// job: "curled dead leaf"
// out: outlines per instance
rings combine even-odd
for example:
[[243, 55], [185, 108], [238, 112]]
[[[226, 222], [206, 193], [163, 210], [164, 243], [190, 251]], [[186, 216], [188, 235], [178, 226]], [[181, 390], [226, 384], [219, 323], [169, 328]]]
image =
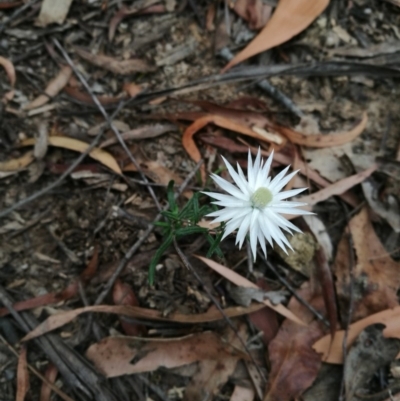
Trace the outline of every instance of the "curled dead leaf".
[[95, 55], [83, 49], [79, 48], [75, 48], [75, 52], [82, 58], [87, 61], [96, 66], [102, 68], [119, 75], [130, 75], [139, 72], [150, 72], [155, 70], [155, 67], [151, 65], [145, 61], [137, 58], [125, 60], [118, 60], [112, 57], [104, 55]]
[[14, 172], [19, 171], [24, 168], [26, 167], [35, 160], [35, 158], [33, 154], [33, 151], [30, 151], [18, 158], [0, 162], [0, 171], [3, 172]]
[[320, 148], [326, 147], [339, 146], [344, 144], [350, 142], [360, 135], [364, 130], [367, 124], [368, 120], [367, 114], [365, 112], [360, 122], [352, 129], [348, 131], [337, 133], [328, 134], [306, 135], [303, 134], [286, 127], [276, 127], [277, 131], [281, 133], [287, 137], [292, 143], [309, 147]]
[[6, 72], [10, 82], [11, 86], [14, 87], [16, 82], [16, 74], [14, 66], [12, 62], [8, 59], [4, 57], [0, 56], [0, 65], [2, 65]]
[[24, 110], [30, 110], [42, 106], [55, 96], [65, 87], [69, 80], [72, 74], [72, 70], [70, 66], [63, 66], [58, 75], [52, 80], [49, 83], [45, 90], [45, 94], [40, 95], [34, 100], [23, 107]]

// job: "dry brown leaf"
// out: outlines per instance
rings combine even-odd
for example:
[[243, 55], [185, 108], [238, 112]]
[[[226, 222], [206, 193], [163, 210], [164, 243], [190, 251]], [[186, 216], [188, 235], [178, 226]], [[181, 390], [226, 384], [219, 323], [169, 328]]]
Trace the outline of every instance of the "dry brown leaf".
[[147, 0], [143, 3], [141, 3], [141, 7], [139, 8], [134, 7], [132, 8], [123, 7], [111, 18], [109, 26], [108, 38], [111, 43], [115, 35], [116, 30], [120, 22], [125, 18], [129, 16], [136, 15], [152, 13], [161, 13], [166, 12], [166, 7], [162, 4], [158, 4], [161, 0]]
[[30, 151], [18, 158], [0, 162], [0, 171], [3, 172], [15, 172], [25, 168], [26, 167], [35, 160], [35, 158], [33, 154], [33, 151]]
[[[134, 129], [126, 131], [120, 135], [124, 141], [130, 140], [137, 140], [142, 139], [153, 138], [161, 135], [165, 133], [178, 130], [175, 125], [171, 124], [163, 123], [165, 124], [160, 124], [148, 125], [144, 126]], [[106, 147], [118, 142], [118, 140], [115, 136], [108, 139], [101, 143], [100, 148]]]
[[[251, 282], [234, 271], [210, 259], [197, 255], [195, 256], [212, 269], [232, 283], [238, 286], [242, 287], [259, 289], [256, 284]], [[281, 304], [274, 305], [267, 299], [262, 302], [267, 306], [288, 319], [293, 321], [301, 325], [306, 324], [294, 314]]]
[[[352, 289], [353, 305], [352, 321], [358, 320], [375, 313], [398, 305], [397, 291], [400, 285], [400, 263], [393, 260], [387, 252], [377, 236], [369, 218], [368, 210], [365, 206], [361, 211], [351, 219], [348, 226], [353, 242], [355, 254], [355, 266], [353, 266], [353, 276], [354, 284]], [[349, 291], [350, 287], [349, 264], [351, 259], [348, 234], [345, 232], [338, 246], [334, 269], [336, 277], [336, 288], [343, 319], [347, 319], [346, 313], [349, 309], [348, 305], [350, 297]]]
[[170, 369], [206, 359], [223, 359], [229, 356], [238, 354], [222, 340], [220, 334], [209, 332], [205, 332], [180, 338], [155, 340], [135, 337], [109, 337], [102, 340], [98, 343], [91, 345], [86, 353], [87, 358], [91, 361], [100, 372], [107, 377], [115, 377], [127, 374], [131, 374], [154, 371], [161, 367]]
[[123, 85], [123, 89], [129, 96], [131, 98], [135, 97], [145, 89], [141, 86], [131, 82], [132, 83], [126, 83]]
[[61, 24], [64, 22], [67, 15], [71, 6], [72, 0], [44, 0], [42, 3], [40, 13], [36, 21], [36, 25], [41, 27], [45, 27], [50, 24], [54, 23]]
[[233, 10], [242, 18], [247, 21], [251, 30], [257, 30], [263, 28], [267, 22], [270, 18], [272, 10], [272, 6], [268, 4], [264, 4], [263, 0], [237, 0], [234, 4]]
[[[321, 364], [321, 358], [312, 348], [313, 343], [324, 334], [323, 326], [305, 306], [299, 303], [294, 296], [288, 306], [291, 311], [302, 318], [303, 321], [307, 322], [307, 326], [301, 326], [290, 320], [285, 320], [282, 325], [276, 336], [270, 343], [268, 348], [271, 367], [271, 371], [269, 377], [269, 389], [263, 401], [278, 401], [296, 399], [313, 383], [319, 371]], [[323, 300], [321, 294], [315, 294], [311, 288], [315, 286], [307, 285], [299, 291], [299, 295], [320, 312], [324, 311]]]
[[[56, 380], [58, 374], [58, 370], [56, 366], [51, 363], [49, 363], [44, 375], [47, 380], [51, 383], [54, 384]], [[40, 401], [50, 401], [51, 399], [51, 395], [52, 391], [51, 387], [46, 384], [47, 383], [43, 381], [42, 383], [40, 395]]]
[[307, 27], [322, 13], [329, 3], [329, 0], [280, 0], [274, 13], [265, 27], [248, 46], [237, 55], [224, 67], [223, 72], [227, 71], [231, 67], [253, 56], [278, 45], [282, 44], [301, 32]]
[[29, 377], [27, 359], [27, 350], [26, 346], [22, 346], [20, 354], [18, 359], [17, 376], [17, 392], [15, 400], [18, 401], [24, 401], [30, 386], [29, 381]]
[[63, 66], [59, 73], [48, 85], [45, 90], [45, 94], [40, 95], [34, 100], [23, 107], [24, 110], [30, 110], [42, 106], [55, 96], [65, 87], [69, 80], [72, 74], [72, 70], [70, 66]]
[[2, 1], [0, 4], [0, 9], [9, 9], [13, 8], [18, 7], [23, 4], [23, 1]]
[[[117, 279], [114, 285], [112, 295], [114, 304], [119, 305], [139, 306], [139, 303], [135, 294], [132, 288], [129, 284], [123, 282], [119, 279]], [[120, 317], [120, 323], [124, 333], [130, 336], [138, 336], [145, 332], [146, 330], [145, 326], [135, 323], [127, 321], [124, 317]]]
[[0, 65], [2, 65], [6, 72], [10, 82], [11, 86], [14, 87], [16, 82], [16, 74], [14, 66], [12, 62], [8, 59], [4, 57], [0, 56]]
[[365, 112], [360, 122], [352, 129], [348, 131], [344, 132], [327, 134], [307, 135], [297, 132], [287, 127], [279, 126], [275, 127], [277, 131], [286, 136], [292, 143], [309, 147], [320, 148], [336, 146], [339, 146], [344, 144], [350, 142], [360, 135], [364, 130], [367, 124], [368, 120], [367, 114]]
[[[118, 305], [99, 305], [80, 308], [75, 310], [65, 312], [61, 312], [48, 318], [24, 337], [24, 342], [56, 329], [68, 323], [81, 314], [90, 312], [109, 313], [114, 313], [136, 318], [145, 319], [168, 322], [184, 323], [188, 323], [192, 324], [209, 322], [221, 320], [225, 318], [218, 309], [211, 309], [204, 313], [192, 315], [178, 313], [174, 313], [165, 317], [163, 313], [153, 309], [149, 309], [138, 307]], [[232, 318], [254, 312], [264, 307], [264, 304], [253, 304], [248, 307], [231, 307], [224, 309], [225, 316]]]
[[341, 180], [334, 183], [313, 194], [300, 197], [298, 201], [307, 203], [309, 206], [314, 205], [336, 195], [340, 195], [344, 193], [356, 185], [361, 183], [375, 171], [377, 170], [378, 166], [375, 164], [366, 170]]
[[[237, 363], [241, 357], [241, 353], [229, 353], [223, 354], [216, 352], [216, 357], [200, 361], [197, 367], [197, 372], [191, 378], [191, 380], [185, 390], [183, 401], [211, 401], [219, 392], [221, 388], [228, 380], [235, 370]], [[243, 323], [236, 332], [228, 328], [224, 337], [223, 343], [228, 344], [236, 349], [243, 350], [242, 342], [239, 340], [238, 335], [246, 344], [248, 336], [246, 328]]]
[[[48, 139], [48, 145], [65, 148], [68, 149], [83, 153], [88, 148], [89, 144], [85, 142], [72, 138], [61, 136], [50, 136]], [[118, 164], [113, 156], [109, 153], [99, 148], [95, 148], [90, 151], [88, 155], [94, 159], [98, 161], [109, 168], [116, 173], [120, 175], [123, 174]], [[21, 141], [21, 146], [30, 146], [36, 144], [36, 138], [29, 138]]]
[[[91, 105], [95, 105], [94, 101], [88, 93], [82, 92], [78, 89], [71, 86], [67, 86], [63, 89], [65, 93], [75, 99], [83, 103]], [[125, 94], [120, 96], [97, 96], [98, 101], [103, 105], [110, 105], [118, 103], [122, 100], [126, 98]]]
[[104, 55], [95, 55], [83, 49], [79, 48], [75, 48], [75, 52], [82, 58], [87, 61], [96, 66], [107, 70], [115, 74], [122, 75], [129, 75], [140, 72], [149, 72], [154, 71], [156, 67], [152, 66], [147, 62], [141, 59], [136, 58], [132, 59], [124, 60], [117, 60], [112, 57]]
[[[392, 309], [388, 309], [369, 316], [350, 325], [347, 335], [347, 348], [349, 348], [357, 338], [360, 333], [367, 327], [373, 324], [380, 323], [385, 325], [386, 327], [383, 332], [384, 336], [388, 338], [400, 338], [400, 305]], [[327, 363], [338, 364], [343, 363], [343, 342], [345, 333], [344, 329], [336, 332], [333, 341], [330, 335], [326, 335], [314, 343], [313, 347], [315, 351], [321, 354], [323, 361]]]

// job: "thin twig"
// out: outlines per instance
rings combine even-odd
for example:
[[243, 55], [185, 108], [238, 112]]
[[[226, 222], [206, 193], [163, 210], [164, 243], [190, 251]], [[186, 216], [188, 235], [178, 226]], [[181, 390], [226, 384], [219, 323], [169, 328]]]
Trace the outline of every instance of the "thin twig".
[[293, 286], [283, 277], [279, 273], [273, 264], [266, 259], [262, 253], [258, 250], [258, 254], [276, 276], [281, 283], [290, 291], [297, 301], [307, 308], [316, 318], [322, 322], [328, 327], [330, 326], [329, 322], [311, 305], [301, 297], [298, 294]]
[[[288, 109], [292, 113], [300, 118], [304, 117], [304, 113], [299, 109], [291, 99], [282, 92], [275, 87], [266, 79], [263, 79], [255, 84], [264, 91], [271, 97], [280, 103]], [[221, 57], [228, 61], [232, 60], [234, 56], [226, 46], [219, 53]]]
[[[28, 362], [27, 366], [30, 371], [37, 377], [41, 380], [48, 386], [61, 398], [66, 401], [75, 401], [67, 395], [54, 384], [50, 382], [50, 381], [31, 365]], [[14, 355], [17, 359], [19, 357], [18, 353], [11, 344], [8, 343], [2, 335], [0, 335], [0, 339], [3, 343]]]
[[233, 331], [243, 347], [249, 356], [257, 371], [264, 382], [267, 381], [263, 373], [259, 367], [250, 351], [247, 346], [245, 342], [241, 337], [237, 331], [231, 320], [225, 313], [223, 309], [217, 299], [213, 296], [211, 292], [206, 285], [201, 277], [197, 272], [179, 247], [174, 237], [173, 241], [175, 249], [182, 262], [187, 269], [192, 272], [196, 279], [200, 283], [210, 299], [222, 315], [227, 323]]
[[[139, 248], [153, 231], [155, 227], [155, 223], [161, 219], [162, 215], [163, 214], [159, 213], [143, 234], [131, 247], [125, 254], [123, 258], [118, 265], [117, 269], [114, 272], [108, 281], [103, 290], [97, 298], [94, 305], [98, 305], [102, 303], [106, 297], [113, 286], [116, 280], [124, 269], [126, 265], [133, 255]], [[175, 199], [183, 192], [200, 167], [203, 163], [203, 160], [200, 160], [195, 167], [191, 173], [187, 176], [185, 180], [181, 185], [175, 195]], [[169, 206], [168, 202], [163, 210], [167, 210]]]
[[348, 218], [348, 212], [346, 204], [343, 201], [342, 203], [347, 221], [348, 234], [347, 232], [349, 251], [349, 297], [348, 314], [343, 339], [342, 345], [343, 359], [343, 373], [341, 382], [340, 391], [339, 401], [343, 401], [346, 397], [345, 378], [347, 358], [347, 344], [349, 328], [351, 324], [351, 320], [353, 315], [354, 303], [354, 270], [355, 262], [354, 247], [352, 235], [350, 229], [350, 221]]
[[1, 34], [8, 24], [9, 24], [27, 9], [29, 8], [37, 2], [39, 1], [37, 0], [31, 0], [26, 3], [15, 11], [14, 12], [6, 21], [1, 24], [0, 25], [0, 34]]
[[140, 175], [143, 181], [147, 183], [147, 188], [156, 205], [159, 211], [161, 207], [156, 196], [152, 187], [148, 185], [149, 182], [147, 178], [144, 174], [139, 164], [136, 160], [127, 146], [119, 131], [113, 123], [108, 114], [100, 102], [95, 94], [94, 94], [86, 80], [79, 70], [76, 67], [72, 60], [57, 39], [53, 38], [53, 42], [60, 51], [65, 59], [87, 91], [93, 101], [109, 126], [117, 138], [119, 142], [129, 158], [136, 168]]

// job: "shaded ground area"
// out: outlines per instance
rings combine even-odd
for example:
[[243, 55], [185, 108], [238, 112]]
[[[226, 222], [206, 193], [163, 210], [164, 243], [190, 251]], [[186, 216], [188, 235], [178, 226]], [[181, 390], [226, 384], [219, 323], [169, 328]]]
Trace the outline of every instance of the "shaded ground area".
[[[0, 398], [6, 400], [148, 400], [244, 400], [339, 399], [386, 399], [400, 390], [396, 357], [399, 352], [398, 308], [400, 227], [399, 144], [400, 8], [397, 1], [374, 1], [300, 2], [302, 12], [290, 20], [294, 7], [291, 0], [218, 2], [214, 1], [57, 1], [57, 7], [35, 1], [0, 1], [0, 377]], [[289, 164], [300, 173], [285, 188], [309, 187], [303, 198], [316, 216], [292, 220], [304, 233], [289, 238], [294, 250], [287, 255], [276, 247], [268, 247], [268, 259], [252, 259], [247, 240], [241, 251], [230, 234], [212, 256], [207, 254], [223, 228], [212, 226], [204, 215], [211, 200], [201, 193], [188, 207], [189, 213], [175, 222], [175, 239], [165, 246], [166, 232], [155, 221], [172, 221], [159, 216], [175, 196], [179, 211], [202, 190], [220, 191], [208, 176], [214, 172], [231, 181], [220, 155], [246, 169], [248, 149], [255, 155], [259, 147], [265, 157], [274, 149], [273, 176]], [[283, 41], [221, 74], [221, 69], [269, 24], [274, 27], [264, 34], [264, 43], [281, 34]], [[36, 327], [41, 337], [23, 343], [21, 338]], [[155, 267], [155, 284], [149, 284], [149, 269]], [[273, 25], [280, 14], [290, 21]], [[343, 338], [350, 341], [343, 359]], [[304, 27], [292, 33], [299, 19]], [[205, 230], [183, 230], [194, 225]], [[331, 345], [329, 334], [336, 333]]]

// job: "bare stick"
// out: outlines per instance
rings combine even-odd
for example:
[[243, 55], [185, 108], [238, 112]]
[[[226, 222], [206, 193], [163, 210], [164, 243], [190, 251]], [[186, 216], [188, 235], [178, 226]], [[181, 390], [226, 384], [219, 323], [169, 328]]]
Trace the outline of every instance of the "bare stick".
[[[53, 42], [61, 52], [63, 56], [78, 78], [87, 91], [106, 121], [108, 125], [114, 133], [122, 147], [136, 168], [140, 175], [143, 181], [147, 184], [149, 183], [147, 178], [144, 174], [139, 164], [136, 160], [127, 146], [119, 131], [115, 126], [110, 118], [108, 114], [98, 99], [89, 86], [86, 80], [81, 73], [76, 67], [72, 60], [57, 39], [53, 38]], [[156, 205], [159, 211], [161, 207], [159, 203], [152, 187], [147, 185], [147, 188]]]
[[210, 299], [217, 308], [222, 315], [229, 326], [233, 331], [243, 347], [246, 351], [252, 361], [258, 372], [261, 378], [266, 382], [267, 381], [263, 373], [255, 361], [253, 356], [247, 346], [245, 342], [241, 337], [237, 331], [230, 318], [226, 315], [217, 299], [213, 296], [211, 292], [205, 284], [201, 277], [190, 263], [179, 247], [174, 237], [173, 241], [175, 249], [182, 262], [187, 269], [192, 272], [195, 277], [202, 286], [205, 291]]

